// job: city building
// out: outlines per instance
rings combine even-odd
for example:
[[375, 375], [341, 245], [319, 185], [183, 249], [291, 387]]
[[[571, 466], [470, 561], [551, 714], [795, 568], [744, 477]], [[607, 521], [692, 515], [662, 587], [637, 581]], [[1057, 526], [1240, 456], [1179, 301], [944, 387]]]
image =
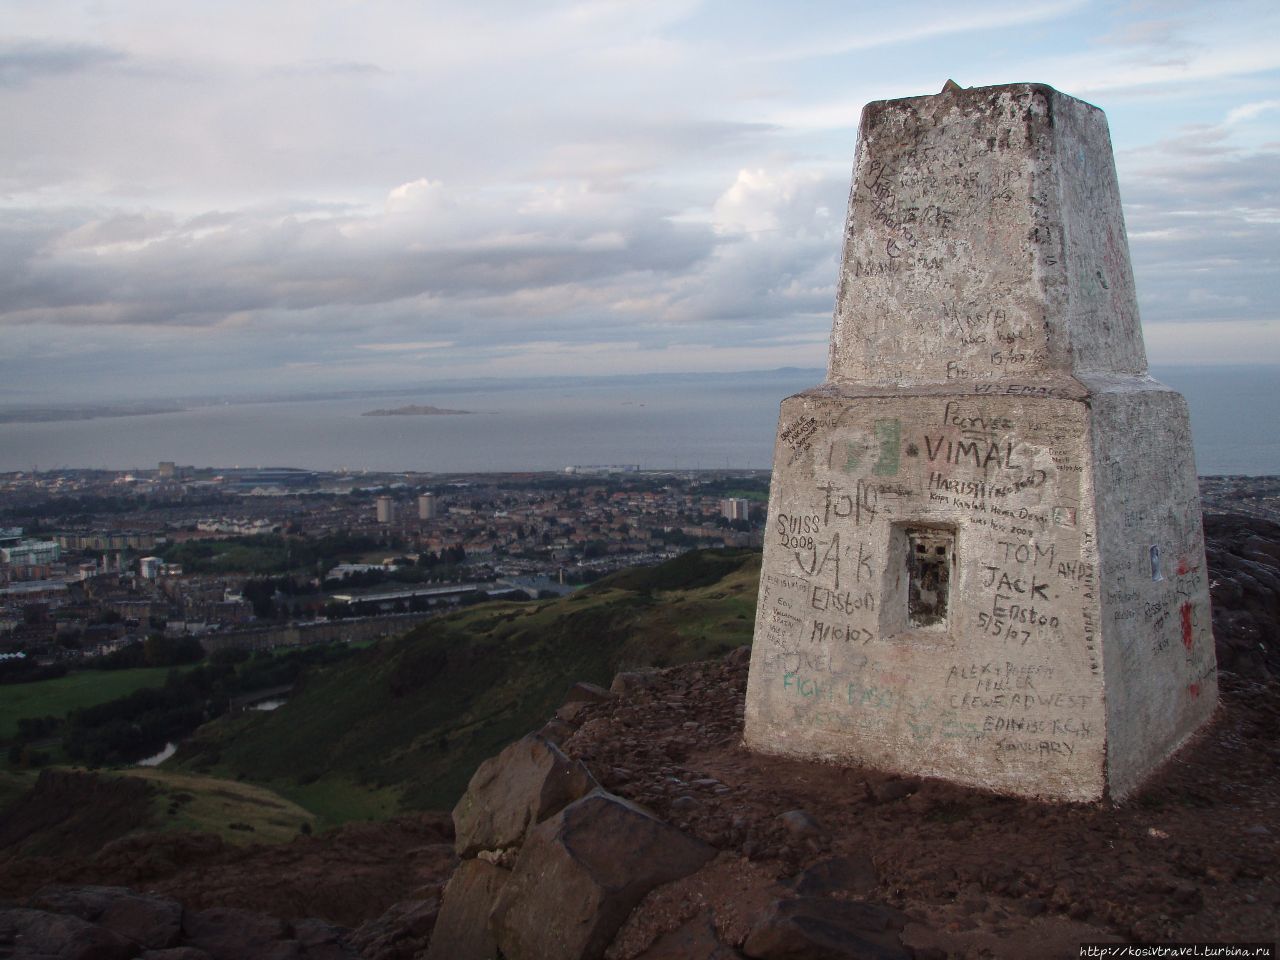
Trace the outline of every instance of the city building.
[[0, 548], [0, 560], [14, 566], [37, 566], [57, 562], [61, 554], [60, 543], [55, 540], [48, 541], [24, 540], [14, 545]]
[[379, 496], [376, 500], [376, 518], [378, 523], [383, 524], [390, 524], [394, 522], [396, 518], [396, 506], [394, 500], [388, 496]]
[[115, 530], [113, 531], [99, 531], [64, 533], [57, 534], [56, 539], [63, 550], [72, 551], [114, 551], [128, 549], [153, 549], [156, 545], [155, 534], [128, 530]]
[[436, 495], [429, 493], [424, 493], [419, 496], [418, 501], [418, 517], [422, 520], [427, 520], [434, 519], [437, 515], [437, 504]]
[[731, 521], [738, 520], [749, 520], [750, 501], [744, 498], [726, 498], [721, 501], [721, 512], [723, 517]]

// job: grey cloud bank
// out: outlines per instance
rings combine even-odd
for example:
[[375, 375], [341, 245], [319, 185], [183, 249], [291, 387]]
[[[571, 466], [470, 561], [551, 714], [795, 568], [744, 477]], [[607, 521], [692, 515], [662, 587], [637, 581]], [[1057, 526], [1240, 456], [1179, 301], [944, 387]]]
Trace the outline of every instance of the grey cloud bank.
[[772, 5], [704, 2], [515, 4], [478, 13], [462, 4], [420, 10], [396, 3], [281, 5], [128, 3], [101, 9], [56, 1], [13, 4], [0, 41], [0, 111], [11, 134], [0, 142], [0, 371], [9, 397], [152, 395], [171, 384], [208, 392], [251, 391], [263, 382], [316, 387], [460, 376], [762, 369], [823, 363], [859, 106], [870, 98], [934, 92], [949, 75], [968, 85], [1031, 78], [1096, 99], [1111, 119], [1150, 355], [1158, 362], [1280, 362], [1274, 304], [1280, 231], [1274, 180], [1280, 135], [1280, 52], [1257, 39], [1280, 32], [1280, 16], [1266, 4], [1190, 4], [1160, 16], [1089, 3], [979, 4], [962, 19], [939, 3], [913, 3], [891, 14], [866, 4], [800, 3], [782, 17]]

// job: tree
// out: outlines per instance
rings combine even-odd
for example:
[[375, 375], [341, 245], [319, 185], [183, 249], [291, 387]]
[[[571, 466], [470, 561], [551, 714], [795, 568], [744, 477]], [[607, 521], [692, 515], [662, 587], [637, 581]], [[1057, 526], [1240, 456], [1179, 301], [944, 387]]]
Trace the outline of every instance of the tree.
[[276, 613], [274, 598], [276, 587], [272, 580], [266, 579], [250, 579], [245, 581], [242, 590], [243, 595], [252, 605], [255, 617], [262, 619], [272, 619]]

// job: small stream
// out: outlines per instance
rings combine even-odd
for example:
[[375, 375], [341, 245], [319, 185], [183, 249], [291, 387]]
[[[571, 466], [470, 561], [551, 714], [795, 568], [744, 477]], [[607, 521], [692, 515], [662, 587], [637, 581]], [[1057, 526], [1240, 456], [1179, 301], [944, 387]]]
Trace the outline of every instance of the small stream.
[[[175, 754], [179, 743], [167, 742], [162, 750], [157, 753], [136, 762], [135, 766], [148, 767], [157, 767]], [[272, 711], [277, 709], [287, 702], [288, 697], [274, 697], [253, 703], [248, 709], [260, 711]]]
[[135, 765], [146, 767], [154, 767], [159, 765], [176, 753], [177, 747], [177, 743], [169, 741], [161, 751], [151, 756], [138, 761]]

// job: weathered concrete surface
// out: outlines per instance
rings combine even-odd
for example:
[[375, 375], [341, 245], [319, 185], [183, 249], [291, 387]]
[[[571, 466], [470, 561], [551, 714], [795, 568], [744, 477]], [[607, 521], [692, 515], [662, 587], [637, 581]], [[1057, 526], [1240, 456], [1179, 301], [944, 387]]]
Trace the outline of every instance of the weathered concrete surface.
[[1217, 674], [1204, 539], [1196, 476], [1190, 460], [1190, 427], [1184, 398], [1171, 390], [1135, 388], [1134, 384], [1103, 385], [1095, 381], [1093, 448], [1096, 509], [1104, 588], [1100, 596], [1107, 712], [1107, 773], [1111, 794], [1122, 797], [1137, 787], [1147, 773], [1176, 750], [1212, 712], [1217, 701]]
[[1180, 397], [1148, 377], [1106, 120], [1099, 110], [1039, 85], [1019, 84], [871, 104], [863, 114], [826, 384], [782, 402], [745, 723], [747, 745], [760, 751], [867, 763], [885, 770], [942, 777], [1017, 794], [1080, 800], [1128, 794], [1213, 712], [1216, 683], [1199, 506], [1186, 410]]
[[1087, 370], [1132, 375], [1145, 373], [1146, 365], [1118, 190], [1105, 118], [1098, 109], [1041, 85], [1017, 84], [869, 104], [862, 116], [827, 378], [835, 382], [894, 386], [941, 383], [991, 382]]

